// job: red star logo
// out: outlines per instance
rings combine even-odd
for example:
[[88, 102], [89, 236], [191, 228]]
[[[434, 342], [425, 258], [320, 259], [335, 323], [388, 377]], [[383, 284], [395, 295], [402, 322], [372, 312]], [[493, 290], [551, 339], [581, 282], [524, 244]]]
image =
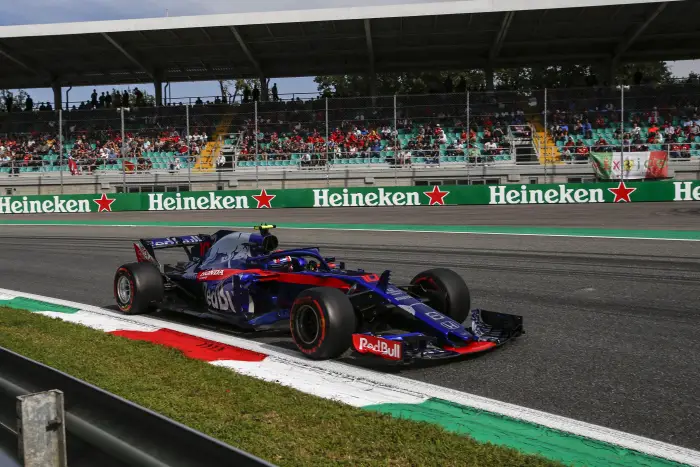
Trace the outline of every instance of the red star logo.
[[440, 191], [439, 186], [435, 185], [432, 191], [423, 193], [430, 198], [429, 205], [433, 205], [437, 204], [440, 205], [444, 205], [444, 199], [449, 193], [449, 191]]
[[272, 208], [271, 202], [277, 195], [268, 195], [265, 189], [262, 189], [260, 194], [251, 196], [257, 201], [257, 208]]
[[112, 212], [111, 208], [111, 204], [116, 200], [114, 199], [109, 199], [105, 193], [103, 193], [100, 199], [96, 199], [92, 200], [99, 206], [98, 212], [106, 211], [108, 212]]
[[621, 181], [617, 188], [608, 188], [608, 190], [615, 195], [614, 202], [615, 203], [623, 201], [626, 202], [631, 202], [630, 196], [633, 192], [637, 190], [637, 188], [629, 188], [625, 185], [624, 181]]

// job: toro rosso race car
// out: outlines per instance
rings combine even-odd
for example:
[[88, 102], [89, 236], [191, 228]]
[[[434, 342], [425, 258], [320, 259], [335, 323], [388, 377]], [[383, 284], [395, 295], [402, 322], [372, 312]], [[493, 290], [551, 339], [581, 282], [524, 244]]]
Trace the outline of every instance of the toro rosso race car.
[[[122, 313], [137, 314], [159, 309], [186, 313], [227, 322], [240, 328], [254, 331], [288, 326], [295, 344], [307, 357], [318, 360], [338, 358], [350, 349], [360, 354], [372, 354], [392, 361], [408, 363], [415, 359], [437, 359], [481, 352], [494, 348], [524, 333], [522, 316], [470, 309], [470, 293], [462, 277], [448, 269], [430, 269], [419, 274], [406, 286], [392, 285], [388, 269], [379, 275], [361, 270], [347, 270], [344, 263], [321, 255], [318, 247], [278, 250], [278, 238], [269, 232], [275, 225], [259, 225], [256, 233], [221, 230], [211, 235], [194, 235], [164, 238], [143, 239], [134, 244], [137, 262], [119, 266], [114, 279], [114, 296]], [[156, 259], [156, 250], [182, 248], [189, 260], [173, 264], [163, 264]], [[470, 317], [468, 326], [462, 325]]]

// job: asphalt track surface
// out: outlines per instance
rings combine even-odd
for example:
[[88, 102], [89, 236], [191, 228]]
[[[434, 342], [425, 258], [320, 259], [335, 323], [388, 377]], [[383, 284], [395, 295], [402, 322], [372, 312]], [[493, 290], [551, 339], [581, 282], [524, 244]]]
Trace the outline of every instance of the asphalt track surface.
[[[278, 230], [282, 246], [318, 245], [323, 253], [345, 259], [347, 265], [377, 272], [391, 268], [395, 283], [407, 283], [417, 272], [432, 267], [452, 267], [470, 284], [473, 306], [524, 315], [527, 334], [515, 342], [482, 356], [441, 364], [427, 364], [401, 370], [403, 376], [700, 450], [700, 319], [697, 307], [700, 290], [700, 246], [699, 242], [439, 233]], [[222, 221], [222, 224], [260, 221], [273, 222], [453, 225], [496, 225], [688, 230], [700, 230], [700, 203], [667, 204], [651, 203], [623, 205], [478, 207], [248, 211], [241, 213], [198, 212], [188, 213], [118, 213], [73, 217], [74, 221], [90, 218], [124, 221]], [[187, 231], [170, 227], [0, 226], [0, 287], [112, 308], [112, 277], [119, 264], [133, 261], [133, 238], [183, 234]], [[274, 334], [254, 337], [272, 344], [292, 348], [289, 338]], [[71, 220], [70, 216], [25, 216], [29, 219]], [[392, 370], [371, 364], [380, 371]], [[166, 314], [161, 319], [178, 319]]]

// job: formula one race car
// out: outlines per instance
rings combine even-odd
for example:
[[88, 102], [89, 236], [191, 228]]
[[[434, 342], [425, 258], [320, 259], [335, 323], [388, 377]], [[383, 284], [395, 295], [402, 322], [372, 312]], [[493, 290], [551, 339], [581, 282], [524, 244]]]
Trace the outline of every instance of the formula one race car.
[[[145, 313], [154, 309], [176, 311], [224, 321], [243, 329], [260, 330], [289, 326], [295, 345], [308, 357], [319, 360], [337, 358], [351, 348], [361, 354], [371, 354], [397, 362], [409, 362], [416, 358], [435, 359], [487, 351], [523, 333], [523, 317], [480, 310], [470, 310], [470, 293], [462, 277], [448, 269], [431, 269], [416, 275], [407, 287], [390, 284], [390, 270], [378, 275], [360, 270], [347, 270], [344, 263], [321, 255], [319, 248], [313, 247], [278, 251], [278, 238], [269, 232], [275, 225], [259, 225], [256, 233], [221, 230], [211, 235], [195, 235], [141, 240], [134, 245], [138, 262], [119, 266], [114, 279], [114, 295], [121, 311], [128, 314]], [[189, 261], [163, 265], [156, 259], [155, 250], [183, 248]], [[468, 328], [462, 324], [469, 316], [472, 320]]]

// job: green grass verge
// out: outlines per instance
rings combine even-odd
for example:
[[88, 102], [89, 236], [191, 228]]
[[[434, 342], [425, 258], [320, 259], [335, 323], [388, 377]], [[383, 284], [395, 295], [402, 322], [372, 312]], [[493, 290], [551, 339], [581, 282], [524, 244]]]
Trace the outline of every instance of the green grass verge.
[[540, 457], [526, 456], [513, 449], [478, 442], [431, 424], [398, 419], [308, 395], [296, 390], [237, 374], [229, 370], [188, 358], [176, 350], [144, 342], [132, 341], [88, 328], [24, 311], [0, 307], [0, 345], [89, 382], [230, 444], [281, 466], [351, 465], [356, 466], [540, 466], [561, 465]]

